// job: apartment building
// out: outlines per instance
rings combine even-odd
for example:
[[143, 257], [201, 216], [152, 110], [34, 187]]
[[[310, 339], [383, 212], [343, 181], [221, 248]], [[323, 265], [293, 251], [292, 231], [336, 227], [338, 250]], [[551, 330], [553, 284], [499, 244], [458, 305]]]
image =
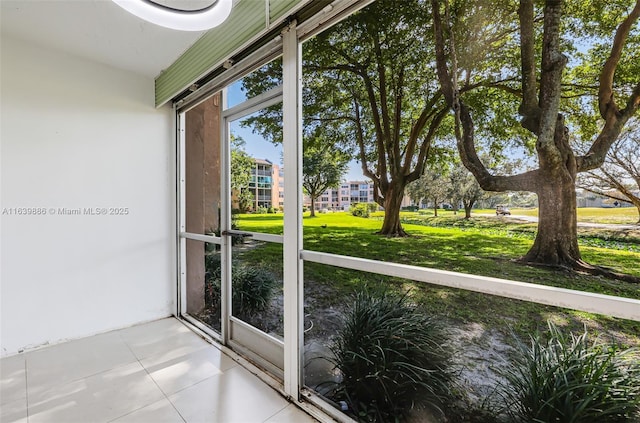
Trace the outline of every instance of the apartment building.
[[254, 159], [254, 165], [251, 171], [251, 179], [249, 185], [249, 189], [253, 196], [253, 210], [263, 207], [267, 208], [272, 207], [276, 208], [283, 207], [284, 193], [284, 170], [267, 159]]
[[[374, 195], [374, 185], [372, 181], [346, 181], [341, 184], [339, 188], [331, 188], [325, 191], [316, 201], [316, 210], [326, 209], [335, 211], [340, 210], [348, 210], [352, 204], [359, 203], [371, 203], [375, 202]], [[409, 197], [404, 195], [402, 206], [407, 206], [411, 205], [411, 201]], [[310, 198], [305, 195], [304, 204], [310, 207]]]
[[[373, 182], [361, 181], [346, 181], [341, 184], [339, 188], [329, 188], [318, 197], [315, 205], [316, 210], [321, 210], [325, 209], [334, 211], [341, 210], [349, 210], [351, 204], [362, 202], [365, 203], [370, 202], [374, 202], [373, 191]], [[304, 205], [309, 207], [311, 203], [311, 199], [308, 195], [304, 195]]]

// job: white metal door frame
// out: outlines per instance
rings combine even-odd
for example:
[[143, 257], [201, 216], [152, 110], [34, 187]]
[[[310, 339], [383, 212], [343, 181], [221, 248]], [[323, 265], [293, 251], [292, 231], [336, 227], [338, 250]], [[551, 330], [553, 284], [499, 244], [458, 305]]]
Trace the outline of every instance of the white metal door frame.
[[284, 391], [292, 397], [298, 399], [302, 382], [303, 356], [304, 349], [303, 336], [303, 263], [299, 255], [303, 247], [302, 236], [302, 90], [302, 46], [298, 39], [295, 20], [283, 33], [283, 134], [284, 166], [286, 173], [284, 184], [284, 244], [283, 248], [284, 266]]
[[[224, 344], [252, 358], [275, 376], [283, 379], [284, 367], [284, 342], [265, 333], [232, 315], [232, 246], [231, 239], [235, 234], [248, 232], [233, 230], [231, 220], [232, 199], [231, 184], [231, 152], [230, 148], [231, 130], [231, 122], [242, 118], [263, 109], [283, 102], [283, 86], [278, 86], [228, 109], [224, 109], [222, 113], [221, 130], [221, 181], [222, 185], [221, 194], [221, 256], [222, 270], [221, 274], [222, 284], [221, 296], [223, 300], [221, 308], [221, 339]], [[283, 236], [253, 232], [249, 232], [253, 239], [277, 243], [283, 243]]]

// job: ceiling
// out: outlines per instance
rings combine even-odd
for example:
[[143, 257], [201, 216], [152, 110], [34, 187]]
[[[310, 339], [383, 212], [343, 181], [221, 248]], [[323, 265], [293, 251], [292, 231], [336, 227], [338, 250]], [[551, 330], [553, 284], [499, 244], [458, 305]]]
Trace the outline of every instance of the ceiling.
[[[190, 32], [177, 31], [160, 27], [142, 20], [130, 14], [110, 0], [0, 0], [0, 29], [2, 36], [6, 35], [25, 40], [46, 47], [59, 50], [95, 61], [150, 77], [155, 77], [172, 63], [205, 32], [204, 31]], [[185, 8], [185, 3], [202, 4], [202, 0], [162, 0], [164, 4], [173, 1]]]

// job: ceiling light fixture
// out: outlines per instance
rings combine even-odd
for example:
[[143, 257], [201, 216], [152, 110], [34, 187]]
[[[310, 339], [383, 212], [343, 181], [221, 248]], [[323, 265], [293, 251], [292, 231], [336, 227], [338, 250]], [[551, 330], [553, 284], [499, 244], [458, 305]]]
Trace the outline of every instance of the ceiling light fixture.
[[140, 18], [157, 25], [172, 29], [186, 31], [201, 31], [210, 29], [219, 25], [225, 21], [231, 12], [233, 0], [219, 0], [213, 1], [211, 5], [197, 10], [183, 10], [174, 8], [160, 4], [152, 0], [112, 0], [118, 5], [129, 12]]

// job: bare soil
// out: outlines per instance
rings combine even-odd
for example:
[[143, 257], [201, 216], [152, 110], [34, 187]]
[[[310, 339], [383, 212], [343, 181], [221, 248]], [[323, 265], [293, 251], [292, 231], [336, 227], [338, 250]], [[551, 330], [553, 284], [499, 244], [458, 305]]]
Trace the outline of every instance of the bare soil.
[[[503, 334], [494, 329], [488, 329], [478, 323], [466, 324], [450, 322], [450, 342], [455, 352], [454, 365], [459, 370], [457, 381], [468, 397], [466, 405], [474, 409], [482, 408], [501, 380], [496, 371], [507, 363], [511, 348], [505, 340]], [[331, 353], [329, 346], [340, 325], [346, 302], [335, 301], [335, 291], [331, 287], [318, 283], [308, 282], [305, 286], [304, 318], [305, 332], [304, 336], [305, 348], [305, 384], [323, 395], [328, 394], [335, 382], [339, 382], [340, 376], [331, 361]], [[272, 335], [282, 339], [283, 333], [283, 297], [281, 291], [274, 296], [270, 307], [263, 312], [250, 316], [244, 316], [243, 320]], [[409, 414], [408, 422], [442, 422], [447, 421], [431, 410], [417, 408]], [[219, 310], [207, 306], [197, 317], [212, 328], [220, 330]]]

